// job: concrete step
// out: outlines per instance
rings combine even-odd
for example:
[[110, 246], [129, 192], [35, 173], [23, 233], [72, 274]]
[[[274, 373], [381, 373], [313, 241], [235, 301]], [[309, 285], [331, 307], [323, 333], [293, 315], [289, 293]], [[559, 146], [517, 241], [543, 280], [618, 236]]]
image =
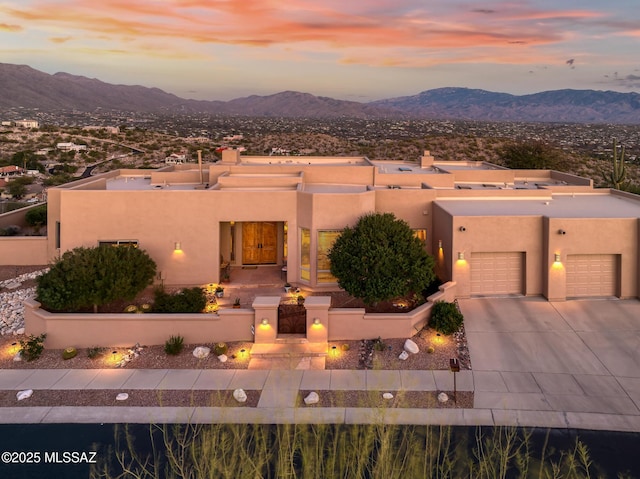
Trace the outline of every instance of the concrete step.
[[279, 334], [275, 341], [275, 344], [307, 344], [308, 342], [306, 335], [302, 334]]
[[310, 343], [306, 343], [254, 344], [250, 352], [251, 358], [271, 359], [280, 358], [327, 357], [327, 343]]

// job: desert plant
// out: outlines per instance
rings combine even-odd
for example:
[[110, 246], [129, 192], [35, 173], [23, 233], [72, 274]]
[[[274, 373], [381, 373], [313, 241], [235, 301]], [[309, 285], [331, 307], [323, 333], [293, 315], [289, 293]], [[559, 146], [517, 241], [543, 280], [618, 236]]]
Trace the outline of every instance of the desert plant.
[[184, 343], [184, 337], [177, 335], [179, 336], [171, 336], [165, 343], [164, 349], [166, 354], [171, 355], [177, 355], [183, 350], [184, 346], [183, 341]]
[[223, 354], [226, 354], [228, 350], [227, 344], [223, 342], [219, 342], [214, 345], [213, 353], [214, 351], [215, 356], [219, 356]]
[[239, 308], [241, 304], [240, 299], [239, 297], [236, 297], [233, 304], [234, 307]]
[[378, 338], [374, 340], [373, 345], [374, 350], [379, 351], [383, 351], [386, 349], [386, 345], [381, 338], [382, 337], [378, 337]]
[[345, 352], [350, 350], [350, 345], [347, 343], [343, 343], [341, 346], [342, 351], [346, 351]]
[[626, 178], [626, 167], [624, 158], [625, 154], [625, 149], [623, 145], [620, 155], [618, 157], [618, 150], [617, 141], [614, 137], [613, 143], [612, 170], [603, 174], [603, 177], [606, 183], [613, 188], [617, 189], [621, 189]]
[[28, 336], [25, 340], [20, 340], [20, 344], [21, 348], [19, 352], [21, 356], [28, 361], [32, 361], [40, 357], [44, 349], [44, 341], [46, 338], [46, 333], [36, 336], [32, 334]]
[[67, 360], [72, 358], [76, 356], [77, 354], [77, 349], [73, 347], [68, 347], [63, 350], [62, 355], [63, 360]]
[[459, 310], [456, 303], [452, 302], [448, 302], [438, 301], [433, 305], [429, 322], [430, 327], [443, 334], [451, 334], [458, 331], [463, 321], [463, 315]]
[[97, 347], [92, 347], [87, 349], [87, 355], [90, 359], [94, 359], [98, 357], [103, 354], [104, 350], [104, 348], [103, 347], [99, 347], [95, 346]]
[[124, 310], [125, 313], [137, 313], [138, 309], [136, 305], [128, 305]]
[[29, 225], [35, 227], [39, 234], [41, 227], [47, 224], [47, 206], [48, 205], [44, 204], [31, 209], [27, 212], [25, 216], [25, 220]]
[[200, 313], [205, 309], [207, 302], [205, 290], [199, 287], [187, 288], [173, 294], [167, 293], [161, 288], [157, 289], [154, 294], [154, 303], [152, 308], [154, 312], [163, 313]]

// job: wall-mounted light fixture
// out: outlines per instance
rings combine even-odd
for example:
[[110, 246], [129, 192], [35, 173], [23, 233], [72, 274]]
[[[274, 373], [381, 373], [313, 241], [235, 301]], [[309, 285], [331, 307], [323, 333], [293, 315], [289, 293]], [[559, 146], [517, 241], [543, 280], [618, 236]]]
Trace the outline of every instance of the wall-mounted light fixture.
[[438, 249], [442, 249], [442, 240], [438, 240]]
[[317, 318], [317, 317], [313, 319], [313, 324], [316, 325], [320, 325], [321, 323], [320, 318]]
[[269, 319], [267, 318], [262, 318], [261, 323], [262, 325], [267, 326], [269, 323]]
[[465, 258], [464, 252], [458, 252], [458, 260], [459, 260], [463, 261]]
[[562, 262], [561, 261], [561, 254], [559, 253], [555, 253], [554, 255], [554, 259], [556, 263]]
[[566, 235], [566, 231], [562, 229], [559, 229], [558, 232], [559, 235]]
[[466, 231], [466, 227], [464, 226], [460, 226], [459, 229], [459, 231], [464, 232]]
[[181, 242], [177, 241], [179, 242], [175, 242], [174, 247], [174, 251], [182, 251]]

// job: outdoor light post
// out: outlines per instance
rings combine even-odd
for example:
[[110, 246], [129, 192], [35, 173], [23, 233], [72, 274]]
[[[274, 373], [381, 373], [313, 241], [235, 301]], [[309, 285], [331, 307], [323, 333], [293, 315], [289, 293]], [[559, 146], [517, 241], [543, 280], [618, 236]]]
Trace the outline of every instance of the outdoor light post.
[[456, 377], [456, 373], [460, 371], [460, 367], [458, 359], [452, 358], [450, 360], [450, 368], [451, 372], [453, 372], [454, 379], [454, 383], [453, 398], [455, 404], [457, 404]]

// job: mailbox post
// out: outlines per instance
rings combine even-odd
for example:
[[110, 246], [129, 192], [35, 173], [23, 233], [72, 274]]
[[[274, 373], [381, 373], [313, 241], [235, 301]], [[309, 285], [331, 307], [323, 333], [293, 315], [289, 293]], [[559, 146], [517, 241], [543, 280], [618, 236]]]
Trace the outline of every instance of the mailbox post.
[[457, 396], [456, 373], [460, 371], [460, 367], [458, 359], [454, 358], [450, 358], [450, 369], [454, 376], [454, 382], [453, 399], [455, 404], [457, 404]]

